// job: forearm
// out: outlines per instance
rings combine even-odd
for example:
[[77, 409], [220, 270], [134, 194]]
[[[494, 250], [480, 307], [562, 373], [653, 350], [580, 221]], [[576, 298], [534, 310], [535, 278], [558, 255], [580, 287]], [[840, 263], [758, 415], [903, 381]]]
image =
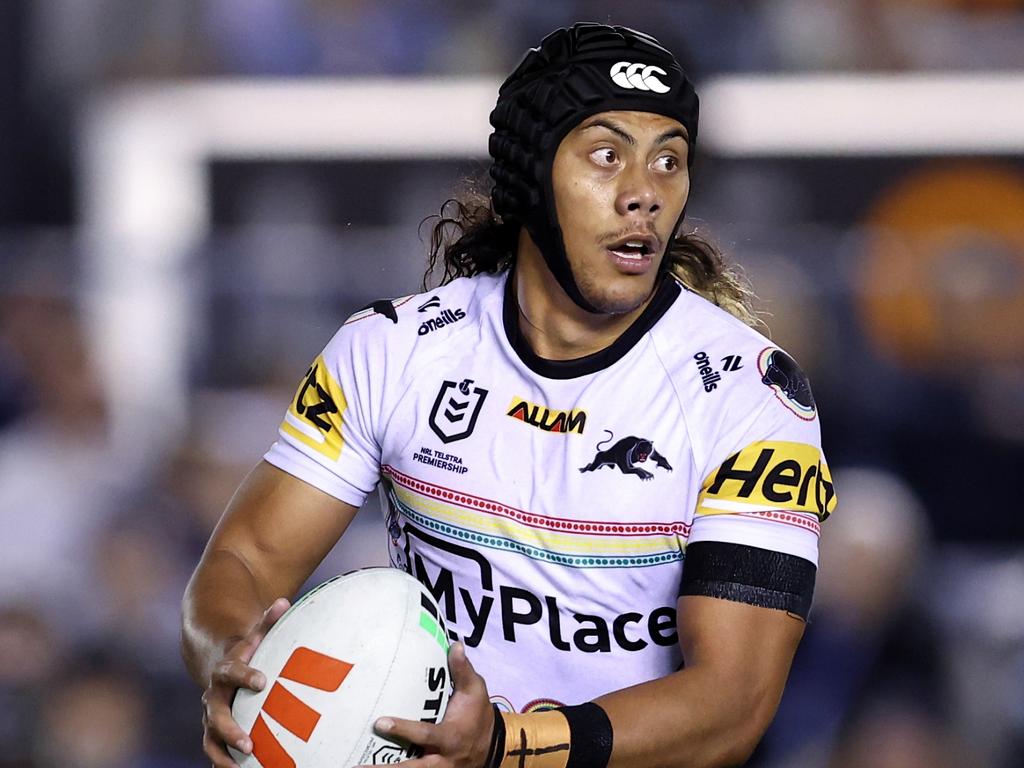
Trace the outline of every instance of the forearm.
[[183, 601], [182, 648], [183, 656], [190, 675], [202, 686], [207, 685], [213, 667], [221, 657], [227, 647], [245, 635], [276, 596], [268, 593], [264, 590], [250, 568], [240, 556], [228, 550], [213, 550], [206, 553], [189, 583]]
[[679, 636], [686, 667], [676, 673], [604, 696], [597, 700], [609, 716], [614, 734], [611, 768], [692, 768], [698, 766], [725, 766], [741, 764], [749, 757], [776, 712], [804, 626], [802, 619], [786, 612], [705, 597], [683, 597], [679, 604]]
[[762, 736], [778, 706], [782, 683], [751, 686], [749, 680], [731, 679], [729, 675], [712, 668], [696, 666], [668, 676], [606, 695], [596, 700], [609, 716], [614, 735], [610, 768], [689, 768], [738, 765], [745, 761]]
[[208, 681], [212, 666], [219, 661], [227, 647], [250, 631], [274, 599], [285, 597], [290, 600], [341, 535], [357, 511], [355, 507], [340, 502], [263, 461], [245, 479], [226, 510], [186, 590], [183, 602], [182, 652], [190, 674], [204, 686]]

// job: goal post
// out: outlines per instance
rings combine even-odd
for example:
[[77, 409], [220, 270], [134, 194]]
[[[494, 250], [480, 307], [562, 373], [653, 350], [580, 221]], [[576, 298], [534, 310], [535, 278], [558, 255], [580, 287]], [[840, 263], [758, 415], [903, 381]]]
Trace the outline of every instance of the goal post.
[[[358, 79], [223, 80], [137, 85], [97, 94], [85, 110], [79, 131], [79, 209], [85, 257], [85, 302], [90, 344], [111, 409], [114, 440], [141, 460], [159, 451], [185, 424], [188, 395], [187, 368], [190, 328], [199, 310], [185, 262], [210, 231], [209, 166], [215, 160], [473, 159], [486, 157], [489, 115], [500, 83], [492, 78]], [[729, 76], [702, 82], [701, 151], [720, 157], [767, 157], [953, 155], [1024, 153], [1024, 75], [980, 74]]]

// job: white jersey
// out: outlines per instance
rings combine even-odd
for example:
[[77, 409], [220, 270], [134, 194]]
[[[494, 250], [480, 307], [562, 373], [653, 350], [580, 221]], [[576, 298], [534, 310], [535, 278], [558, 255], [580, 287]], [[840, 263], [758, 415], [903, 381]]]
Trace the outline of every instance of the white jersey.
[[521, 712], [552, 704], [574, 704], [672, 672], [682, 664], [676, 629], [676, 609], [687, 546], [699, 541], [727, 542], [787, 553], [816, 563], [819, 525], [835, 503], [830, 476], [822, 455], [815, 407], [807, 382], [791, 358], [753, 330], [671, 279], [665, 279], [643, 315], [608, 349], [572, 362], [536, 358], [519, 334], [515, 300], [507, 290], [507, 275], [464, 278], [426, 294], [377, 303], [349, 318], [309, 369], [265, 460], [347, 503], [358, 506], [381, 484], [392, 563], [418, 577], [438, 597], [451, 637], [461, 638], [499, 707]]

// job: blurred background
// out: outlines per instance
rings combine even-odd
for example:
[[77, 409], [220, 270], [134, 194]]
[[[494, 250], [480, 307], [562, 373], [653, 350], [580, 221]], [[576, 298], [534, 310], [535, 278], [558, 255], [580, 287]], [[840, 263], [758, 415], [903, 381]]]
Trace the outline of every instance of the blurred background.
[[[501, 78], [551, 29], [578, 20], [610, 21], [652, 32], [677, 53], [702, 92], [702, 130], [688, 219], [744, 267], [759, 295], [773, 339], [794, 354], [811, 376], [841, 505], [824, 529], [817, 601], [779, 715], [752, 762], [760, 766], [1024, 767], [1024, 530], [1017, 482], [1024, 474], [1024, 3], [1019, 0], [515, 0], [0, 0], [0, 768], [200, 767], [200, 693], [186, 677], [178, 652], [179, 599], [208, 535], [237, 484], [268, 447], [299, 377], [346, 316], [373, 299], [418, 291], [427, 253], [419, 222], [486, 165], [486, 116]], [[379, 508], [372, 502], [314, 578], [386, 560]]]

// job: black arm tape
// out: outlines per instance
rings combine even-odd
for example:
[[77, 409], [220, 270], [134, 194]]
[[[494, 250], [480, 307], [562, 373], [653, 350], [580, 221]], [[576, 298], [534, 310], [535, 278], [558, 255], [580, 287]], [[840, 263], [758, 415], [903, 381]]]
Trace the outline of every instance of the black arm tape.
[[720, 542], [697, 542], [687, 547], [680, 594], [715, 597], [790, 612], [806, 619], [810, 610], [815, 583], [816, 567], [809, 561], [801, 557], [744, 545]]
[[564, 707], [558, 709], [568, 720], [570, 732], [570, 752], [566, 768], [606, 768], [610, 759], [613, 742], [613, 733], [610, 721], [604, 710], [597, 703], [590, 702], [579, 705]]

